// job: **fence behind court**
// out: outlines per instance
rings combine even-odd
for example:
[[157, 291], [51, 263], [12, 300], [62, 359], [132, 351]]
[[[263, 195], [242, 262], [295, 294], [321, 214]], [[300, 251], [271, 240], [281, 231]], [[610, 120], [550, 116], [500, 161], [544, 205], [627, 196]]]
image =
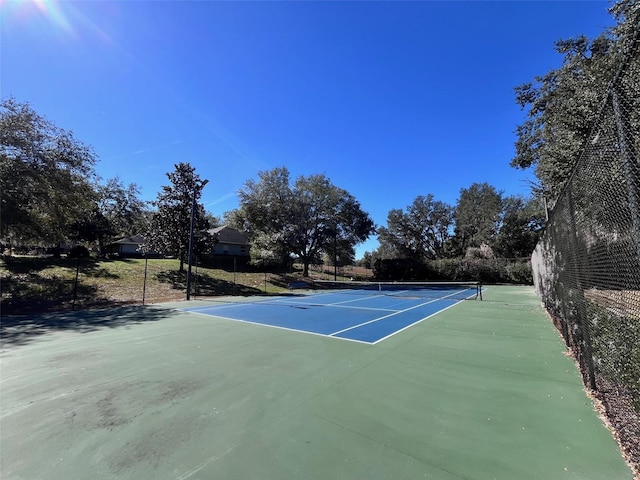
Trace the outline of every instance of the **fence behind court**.
[[601, 110], [569, 180], [551, 213], [545, 232], [532, 257], [532, 264], [536, 288], [564, 339], [579, 363], [585, 383], [601, 400], [627, 455], [636, 466], [640, 468], [640, 167], [638, 155], [640, 151], [640, 49], [637, 35], [634, 47], [611, 84]]

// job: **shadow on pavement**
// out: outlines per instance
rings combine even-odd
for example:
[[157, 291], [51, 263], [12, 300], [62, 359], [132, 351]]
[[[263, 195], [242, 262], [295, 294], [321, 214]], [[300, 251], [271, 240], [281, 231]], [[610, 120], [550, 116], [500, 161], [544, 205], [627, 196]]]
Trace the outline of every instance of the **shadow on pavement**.
[[74, 331], [82, 333], [94, 332], [103, 329], [120, 327], [165, 319], [174, 314], [172, 309], [154, 306], [127, 306], [123, 307], [105, 309], [32, 315], [3, 318], [0, 322], [0, 347], [4, 348], [24, 345], [44, 335], [61, 331]]

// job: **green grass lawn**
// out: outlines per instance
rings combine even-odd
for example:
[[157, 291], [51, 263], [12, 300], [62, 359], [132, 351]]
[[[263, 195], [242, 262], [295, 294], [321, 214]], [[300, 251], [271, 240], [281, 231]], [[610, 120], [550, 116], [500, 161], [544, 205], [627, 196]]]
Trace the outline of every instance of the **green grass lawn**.
[[[145, 259], [122, 259], [116, 260], [86, 259], [80, 260], [63, 258], [5, 257], [0, 263], [0, 281], [2, 285], [2, 316], [28, 313], [142, 303], [152, 303], [184, 299], [186, 295], [186, 265], [183, 272], [179, 270], [179, 261], [175, 259], [148, 259], [145, 279]], [[300, 277], [300, 272], [286, 273], [236, 272], [199, 266], [192, 268], [192, 296], [201, 296], [274, 294], [287, 291], [289, 282]], [[76, 270], [78, 274], [78, 281], [76, 286]]]

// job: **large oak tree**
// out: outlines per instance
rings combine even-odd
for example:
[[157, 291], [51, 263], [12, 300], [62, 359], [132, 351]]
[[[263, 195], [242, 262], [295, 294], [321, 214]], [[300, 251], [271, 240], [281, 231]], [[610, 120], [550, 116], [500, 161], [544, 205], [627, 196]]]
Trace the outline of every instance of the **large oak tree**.
[[470, 187], [461, 189], [455, 212], [455, 242], [458, 255], [464, 255], [469, 247], [479, 247], [483, 244], [492, 245], [499, 230], [503, 204], [502, 193], [487, 183], [474, 183]]
[[84, 221], [94, 209], [97, 197], [93, 184], [96, 178], [94, 170], [96, 158], [91, 148], [76, 139], [71, 131], [61, 129], [39, 114], [27, 103], [20, 103], [11, 97], [0, 102], [0, 206], [2, 213], [0, 217], [0, 235], [3, 241], [11, 244], [46, 243], [57, 243], [67, 238], [73, 224]]
[[393, 209], [388, 212], [387, 227], [382, 227], [378, 229], [380, 243], [386, 251], [395, 252], [394, 256], [403, 257], [410, 257], [421, 260], [441, 258], [445, 255], [445, 247], [450, 237], [454, 218], [454, 208], [445, 202], [436, 200], [432, 194], [424, 196], [418, 196], [406, 210], [398, 209]]
[[298, 177], [291, 185], [289, 172], [284, 166], [267, 171], [259, 172], [259, 181], [249, 180], [239, 192], [240, 202], [240, 212], [236, 217], [243, 219], [246, 228], [265, 253], [275, 251], [286, 255], [293, 254], [299, 257], [303, 264], [303, 275], [307, 276], [311, 261], [326, 253], [334, 254], [336, 246], [349, 249], [368, 238], [374, 231], [374, 223], [368, 214], [364, 212], [355, 198], [345, 190], [334, 185], [325, 175], [319, 174]]

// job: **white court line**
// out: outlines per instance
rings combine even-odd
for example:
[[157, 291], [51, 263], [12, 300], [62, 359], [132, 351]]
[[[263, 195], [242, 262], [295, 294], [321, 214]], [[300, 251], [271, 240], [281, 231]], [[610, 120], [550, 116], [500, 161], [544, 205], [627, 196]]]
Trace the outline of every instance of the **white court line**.
[[[373, 342], [374, 345], [397, 334], [430, 318], [456, 305], [465, 300], [461, 300], [427, 316], [417, 321], [398, 330], [393, 332], [388, 335]], [[470, 294], [466, 299], [473, 297], [475, 294]]]
[[406, 309], [397, 311], [388, 315], [381, 317], [353, 326], [347, 328], [333, 333], [329, 334], [329, 336], [334, 336], [369, 324], [374, 323], [387, 318], [410, 311], [417, 308], [442, 300], [457, 294], [465, 291], [466, 289], [458, 292], [454, 292], [446, 296], [431, 300], [414, 306]]
[[272, 305], [276, 306], [280, 305], [285, 306], [292, 306], [327, 307], [344, 308], [364, 310], [388, 312], [397, 312], [397, 309], [366, 307], [349, 306], [331, 303], [327, 304], [289, 300], [285, 297], [281, 298], [252, 302], [239, 302], [214, 305], [193, 308], [181, 309], [181, 311], [196, 313], [206, 312], [210, 310], [221, 310], [225, 308], [240, 306], [263, 305]]
[[452, 307], [457, 305], [464, 300], [460, 300], [460, 301], [448, 306], [429, 315], [421, 319], [420, 319], [413, 323], [393, 332], [388, 335], [373, 342], [374, 345], [399, 333], [428, 319]]
[[336, 302], [329, 304], [330, 305], [337, 305], [349, 303], [356, 302], [364, 300], [369, 300], [375, 298], [379, 298], [387, 296], [385, 295], [375, 294], [377, 295], [363, 295], [357, 298], [353, 299]]
[[258, 303], [262, 302], [231, 302], [227, 303], [222, 303], [205, 306], [190, 308], [191, 307], [181, 308], [177, 309], [184, 312], [194, 313], [198, 313], [209, 310], [214, 309], [221, 309], [238, 306], [239, 305], [251, 304]]
[[197, 307], [193, 307], [177, 308], [181, 311], [197, 313], [201, 311], [205, 311], [211, 309], [221, 309], [245, 305], [256, 305], [263, 304], [274, 303], [287, 300], [287, 297], [283, 296], [275, 296], [269, 298], [258, 300], [254, 300], [234, 302], [224, 302], [216, 303], [204, 306]]
[[[221, 316], [198, 312], [187, 312], [199, 315], [206, 316], [224, 320], [238, 322], [283, 330], [299, 333], [302, 333], [319, 336], [327, 338], [332, 335], [309, 331], [307, 330], [297, 329], [266, 323], [229, 317]], [[331, 337], [342, 340], [370, 345], [372, 345], [372, 342], [354, 339], [339, 337]]]
[[287, 301], [287, 299], [283, 299], [278, 301], [278, 303], [287, 306], [313, 306], [328, 307], [343, 308], [365, 310], [377, 311], [398, 312], [398, 310], [389, 308], [369, 307], [352, 306], [346, 305], [341, 304], [345, 302], [330, 303], [326, 304], [310, 302], [296, 301]]

